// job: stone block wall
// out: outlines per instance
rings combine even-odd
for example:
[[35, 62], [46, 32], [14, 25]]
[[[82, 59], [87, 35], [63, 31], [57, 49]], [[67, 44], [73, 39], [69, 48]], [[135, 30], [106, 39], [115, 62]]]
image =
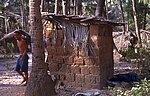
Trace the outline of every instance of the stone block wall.
[[[81, 56], [82, 54], [78, 48], [74, 48], [70, 45], [65, 45], [65, 47], [63, 46], [64, 38], [64, 31], [62, 30], [56, 30], [58, 31], [51, 29], [52, 25], [48, 24], [47, 26], [46, 24], [46, 37], [47, 43], [48, 57], [49, 69], [51, 73], [57, 77], [57, 79], [64, 83], [65, 87], [68, 88], [83, 88], [90, 89], [92, 88], [101, 89], [106, 86], [106, 82], [108, 78], [110, 78], [113, 74], [113, 52], [112, 33], [112, 27], [109, 25], [90, 25], [89, 31], [90, 30], [88, 43], [90, 44], [92, 52], [90, 50], [88, 56]], [[54, 38], [54, 33], [57, 32], [57, 38]]]

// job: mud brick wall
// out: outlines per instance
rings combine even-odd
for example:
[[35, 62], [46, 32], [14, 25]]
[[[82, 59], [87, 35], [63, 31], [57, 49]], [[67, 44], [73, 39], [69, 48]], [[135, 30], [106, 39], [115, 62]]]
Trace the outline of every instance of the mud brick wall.
[[53, 33], [56, 32], [56, 31], [49, 27], [52, 27], [52, 25], [47, 25], [46, 28], [46, 38], [47, 42], [48, 58], [49, 67], [51, 74], [56, 75], [57, 79], [64, 83], [65, 87], [68, 88], [83, 88], [90, 89], [92, 88], [101, 89], [106, 86], [106, 82], [113, 74], [113, 52], [112, 33], [112, 27], [109, 25], [91, 25], [90, 27], [90, 31], [89, 44], [91, 44], [93, 52], [89, 52], [88, 56], [81, 56], [82, 54], [79, 49], [73, 47], [69, 45], [62, 46], [64, 39], [64, 34], [63, 30], [57, 30], [57, 38], [55, 39], [56, 43], [53, 43]]

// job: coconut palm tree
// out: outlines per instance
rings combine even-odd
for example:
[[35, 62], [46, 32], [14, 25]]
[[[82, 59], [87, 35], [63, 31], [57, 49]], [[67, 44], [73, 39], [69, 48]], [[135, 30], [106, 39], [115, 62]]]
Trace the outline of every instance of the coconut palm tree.
[[76, 0], [74, 1], [75, 5], [75, 15], [82, 15], [82, 1], [80, 0]]
[[104, 17], [105, 13], [105, 0], [97, 0], [97, 5], [95, 15], [96, 16]]
[[134, 19], [135, 27], [136, 34], [138, 38], [138, 41], [139, 47], [142, 47], [141, 36], [140, 37], [140, 32], [138, 24], [137, 12], [136, 5], [136, 0], [132, 0], [132, 4], [133, 12]]
[[61, 14], [61, 0], [55, 0], [55, 12], [53, 13], [57, 14]]
[[22, 26], [25, 31], [27, 31], [27, 26], [26, 17], [26, 13], [24, 5], [25, 5], [25, 1], [24, 0], [20, 0], [22, 1], [21, 4], [21, 9], [22, 21]]
[[[123, 4], [122, 0], [119, 0], [120, 7], [121, 9], [122, 21], [123, 22], [125, 22], [125, 20], [123, 8]], [[124, 35], [125, 33], [125, 26], [124, 24], [123, 29]]]
[[47, 71], [48, 67], [46, 63], [44, 61], [44, 52], [43, 35], [42, 20], [41, 16], [40, 9], [41, 0], [29, 0], [30, 8], [30, 13], [29, 11], [30, 17], [31, 32], [32, 42], [32, 71], [31, 71], [29, 80], [27, 86], [25, 94], [25, 96], [51, 96], [56, 93], [54, 87], [55, 85], [50, 75], [48, 75]]

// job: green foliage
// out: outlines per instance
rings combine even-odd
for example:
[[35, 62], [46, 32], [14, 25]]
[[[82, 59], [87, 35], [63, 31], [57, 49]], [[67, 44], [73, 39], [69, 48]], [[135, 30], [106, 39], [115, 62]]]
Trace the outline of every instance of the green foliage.
[[[149, 0], [138, 0], [138, 2], [136, 2], [137, 16], [139, 25], [139, 29], [148, 29], [149, 24], [148, 23], [149, 20], [148, 19], [149, 13], [148, 15], [149, 11], [148, 11], [150, 8], [149, 4], [150, 2]], [[132, 1], [133, 0], [123, 0], [123, 6], [122, 4], [124, 12], [125, 20], [128, 20], [129, 22], [129, 30], [130, 30], [134, 31], [135, 29], [133, 19], [134, 21], [133, 16]], [[146, 23], [146, 27], [145, 25]]]
[[82, 6], [83, 15], [88, 15], [86, 16], [90, 15], [94, 15], [95, 14], [96, 6], [97, 3], [96, 0], [82, 0], [82, 4], [83, 8]]
[[[144, 56], [145, 58], [144, 57], [141, 63], [141, 69], [140, 70], [143, 75], [150, 75], [150, 55], [146, 55]], [[148, 54], [147, 52], [146, 54]], [[146, 56], [147, 56], [147, 57], [146, 58]]]
[[128, 59], [138, 59], [143, 60], [149, 57], [150, 55], [150, 49], [148, 48], [135, 48], [137, 47], [133, 48], [129, 47], [125, 52], [127, 60]]
[[126, 58], [130, 60], [131, 59], [137, 59], [139, 57], [137, 53], [136, 55], [134, 48], [130, 48], [130, 47], [125, 51], [126, 57]]
[[150, 1], [148, 0], [137, 0], [141, 3], [148, 4]]
[[113, 95], [111, 96], [149, 96], [150, 94], [150, 80], [149, 80], [143, 79], [145, 80], [141, 80], [141, 82], [135, 82], [133, 87], [129, 90], [124, 88], [116, 87], [114, 88], [110, 88], [111, 92], [112, 90]]
[[150, 73], [150, 65], [149, 67], [150, 63], [150, 49], [148, 48], [138, 48], [132, 49], [134, 48], [129, 48], [125, 51], [126, 57], [128, 60], [129, 61], [131, 61], [131, 59], [136, 59], [136, 61], [138, 64], [140, 73], [144, 75], [149, 75]]
[[14, 44], [13, 43], [9, 43], [8, 41], [7, 46], [8, 48], [10, 53], [13, 53], [14, 48]]
[[0, 1], [0, 12], [4, 7], [4, 6]]

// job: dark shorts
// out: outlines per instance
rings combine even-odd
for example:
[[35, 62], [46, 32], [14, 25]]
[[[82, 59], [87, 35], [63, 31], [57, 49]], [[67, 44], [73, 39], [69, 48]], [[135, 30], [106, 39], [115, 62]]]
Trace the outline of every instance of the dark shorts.
[[27, 54], [25, 54], [24, 59], [23, 61], [20, 61], [20, 59], [22, 55], [19, 56], [17, 61], [15, 70], [18, 71], [24, 72], [28, 72], [28, 60], [29, 58]]

